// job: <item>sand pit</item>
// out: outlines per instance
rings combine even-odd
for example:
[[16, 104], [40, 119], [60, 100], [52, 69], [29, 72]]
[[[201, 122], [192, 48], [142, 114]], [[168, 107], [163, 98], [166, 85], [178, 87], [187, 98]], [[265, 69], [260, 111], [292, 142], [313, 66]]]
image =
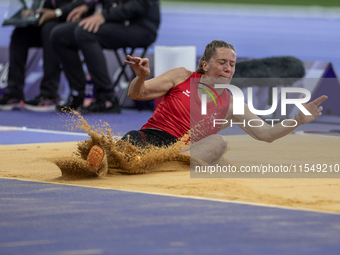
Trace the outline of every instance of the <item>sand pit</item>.
[[[61, 177], [61, 171], [56, 165], [52, 163], [55, 159], [73, 156], [77, 149], [77, 142], [68, 142], [64, 143], [19, 145], [8, 145], [0, 146], [0, 177], [15, 178], [28, 180], [76, 185], [132, 191], [195, 197], [283, 206], [304, 209], [308, 209], [340, 213], [340, 173], [333, 174], [334, 178], [238, 178], [234, 179], [226, 178], [190, 178], [190, 171], [188, 165], [180, 161], [164, 162], [151, 167], [150, 173], [130, 175], [116, 173], [97, 178], [84, 178], [72, 179]], [[248, 136], [226, 136], [230, 149], [224, 156], [234, 165], [287, 164], [303, 165], [308, 164], [324, 164], [331, 165], [340, 164], [339, 158], [340, 138], [302, 135], [289, 135], [270, 144], [257, 141]]]

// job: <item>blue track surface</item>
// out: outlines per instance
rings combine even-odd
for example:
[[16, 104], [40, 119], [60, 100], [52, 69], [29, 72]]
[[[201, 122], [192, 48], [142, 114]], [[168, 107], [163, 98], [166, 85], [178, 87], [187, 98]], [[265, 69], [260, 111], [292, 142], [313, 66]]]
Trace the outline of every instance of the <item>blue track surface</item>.
[[338, 254], [340, 247], [340, 215], [329, 214], [222, 202], [154, 195], [110, 190], [23, 181], [7, 179], [0, 179], [0, 215], [1, 221], [0, 230], [0, 254], [163, 254]]
[[0, 132], [0, 145], [28, 144], [37, 143], [48, 143], [65, 142], [78, 141], [82, 141], [89, 138], [86, 134], [68, 133], [46, 132], [40, 130], [34, 131], [36, 130], [29, 130], [18, 130], [4, 131]]
[[[69, 131], [86, 132], [80, 129], [75, 129], [75, 123], [72, 119], [72, 116], [55, 112], [45, 113], [31, 112], [23, 110], [17, 110], [13, 111], [0, 111], [0, 126], [6, 126], [23, 127], [39, 129], [43, 129], [61, 131]], [[115, 135], [124, 134], [131, 130], [139, 130], [147, 121], [152, 116], [152, 111], [142, 111], [123, 109], [122, 114], [107, 114], [85, 115], [83, 117], [91, 127], [102, 128], [105, 122], [109, 125]]]
[[258, 58], [274, 56], [284, 56], [288, 55], [297, 57], [305, 61], [309, 60], [314, 61], [319, 60], [333, 63], [338, 74], [340, 71], [340, 50], [338, 46], [340, 39], [340, 34], [336, 32], [340, 26], [340, 14], [339, 9], [328, 10], [320, 8], [301, 7], [303, 8], [257, 7], [252, 6], [248, 7], [228, 5], [221, 5], [217, 6], [207, 4], [202, 7], [188, 4], [179, 8], [175, 6], [164, 8], [162, 23], [158, 40], [156, 45], [195, 45], [197, 48], [198, 55], [202, 55], [206, 44], [212, 40], [219, 39], [232, 43], [235, 47], [239, 57], [245, 57]]

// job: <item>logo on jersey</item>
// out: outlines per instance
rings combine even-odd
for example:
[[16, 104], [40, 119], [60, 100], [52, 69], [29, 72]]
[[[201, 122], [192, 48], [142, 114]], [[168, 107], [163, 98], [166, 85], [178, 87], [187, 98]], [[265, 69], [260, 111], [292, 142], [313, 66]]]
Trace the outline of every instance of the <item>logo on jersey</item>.
[[182, 91], [182, 93], [189, 97], [190, 97], [190, 91], [188, 90], [184, 91]]

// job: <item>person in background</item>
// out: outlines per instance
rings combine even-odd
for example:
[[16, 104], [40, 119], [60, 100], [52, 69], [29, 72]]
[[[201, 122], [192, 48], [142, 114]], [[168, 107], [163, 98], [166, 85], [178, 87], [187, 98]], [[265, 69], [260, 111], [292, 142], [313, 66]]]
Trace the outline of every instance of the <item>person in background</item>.
[[[60, 100], [58, 93], [60, 75], [61, 69], [60, 64], [50, 42], [50, 37], [52, 29], [56, 26], [66, 21], [68, 14], [76, 7], [87, 3], [83, 0], [71, 1], [73, 0], [46, 0], [42, 8], [37, 10], [41, 17], [38, 24], [15, 28], [12, 34], [9, 48], [10, 54], [9, 64], [8, 83], [5, 93], [0, 100], [0, 110], [10, 110], [22, 107], [28, 110], [43, 112], [46, 111], [53, 111]], [[25, 84], [25, 69], [29, 47], [43, 47], [43, 78], [40, 85], [40, 94], [32, 100], [25, 100], [23, 91]], [[32, 9], [22, 10], [22, 14], [24, 17], [26, 13], [32, 12], [33, 6]], [[93, 13], [94, 9], [89, 9], [89, 13]]]
[[[73, 10], [70, 14], [70, 21], [76, 22], [65, 23], [54, 28], [51, 35], [51, 41], [64, 68], [65, 73], [71, 88], [71, 94], [68, 101], [63, 105], [59, 106], [57, 110], [76, 109], [84, 113], [120, 113], [121, 109], [118, 98], [115, 95], [113, 84], [109, 76], [106, 60], [102, 49], [117, 49], [125, 47], [145, 47], [150, 45], [156, 40], [158, 29], [160, 22], [160, 9], [158, 0], [124, 0], [120, 1], [108, 0], [102, 0], [102, 11], [86, 18], [80, 21], [76, 21], [90, 10], [88, 5], [83, 5]], [[95, 88], [96, 99], [88, 106], [83, 108], [83, 101], [85, 96], [86, 76], [83, 69], [83, 64], [78, 53], [79, 49], [82, 53], [88, 70]]]

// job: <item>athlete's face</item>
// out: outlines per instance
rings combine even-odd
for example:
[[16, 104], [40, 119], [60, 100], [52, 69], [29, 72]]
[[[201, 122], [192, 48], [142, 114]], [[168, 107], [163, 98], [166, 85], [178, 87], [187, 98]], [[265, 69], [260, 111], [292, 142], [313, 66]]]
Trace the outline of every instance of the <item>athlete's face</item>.
[[215, 53], [208, 62], [204, 61], [203, 61], [202, 65], [205, 72], [204, 77], [209, 78], [220, 78], [219, 80], [223, 81], [223, 83], [229, 84], [233, 76], [235, 71], [236, 59], [236, 54], [232, 49], [228, 48], [217, 48]]

